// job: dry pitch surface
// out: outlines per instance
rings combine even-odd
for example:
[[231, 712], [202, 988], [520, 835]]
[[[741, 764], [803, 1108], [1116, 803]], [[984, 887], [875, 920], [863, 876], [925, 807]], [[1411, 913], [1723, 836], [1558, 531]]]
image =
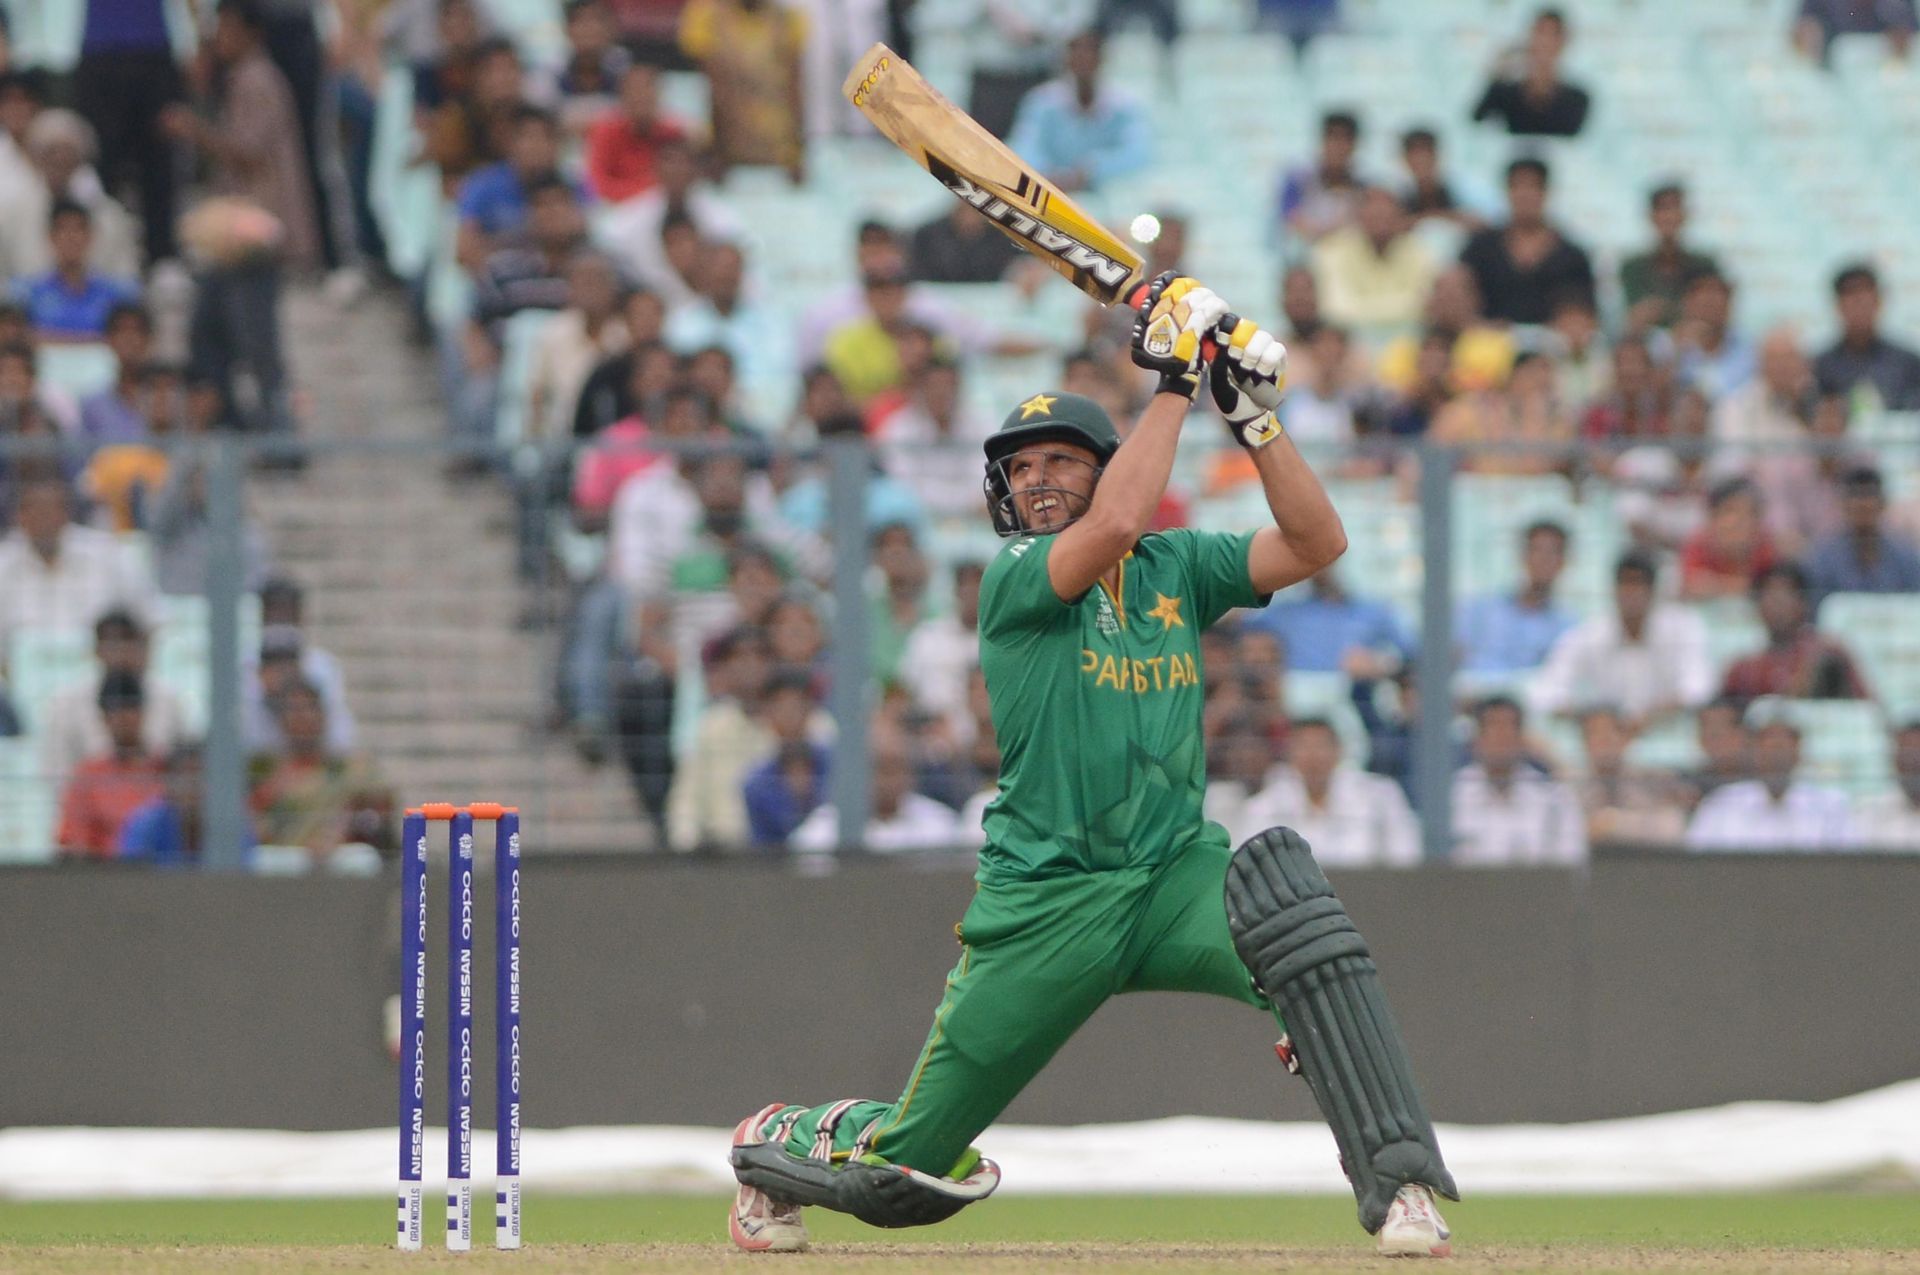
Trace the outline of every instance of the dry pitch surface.
[[934, 1272], [1333, 1272], [1432, 1269], [1439, 1272], [1920, 1272], [1920, 1194], [1835, 1194], [1594, 1199], [1516, 1198], [1471, 1200], [1448, 1210], [1457, 1234], [1457, 1257], [1442, 1265], [1387, 1263], [1372, 1256], [1345, 1203], [1334, 1199], [1011, 1197], [990, 1202], [937, 1229], [886, 1234], [839, 1218], [809, 1216], [816, 1247], [807, 1255], [749, 1257], [726, 1248], [721, 1228], [726, 1203], [716, 1199], [666, 1196], [532, 1197], [528, 1204], [528, 1245], [520, 1253], [400, 1254], [378, 1241], [392, 1214], [385, 1200], [297, 1200], [0, 1204], [0, 1272], [250, 1272], [443, 1270], [609, 1272]]

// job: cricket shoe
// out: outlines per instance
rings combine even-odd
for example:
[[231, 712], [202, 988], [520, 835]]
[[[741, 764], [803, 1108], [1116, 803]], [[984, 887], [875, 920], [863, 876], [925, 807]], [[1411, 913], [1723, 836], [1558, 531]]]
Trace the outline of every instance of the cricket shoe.
[[1387, 1218], [1378, 1233], [1378, 1251], [1382, 1256], [1403, 1257], [1446, 1257], [1451, 1255], [1450, 1233], [1435, 1204], [1431, 1189], [1419, 1183], [1408, 1183], [1400, 1188], [1390, 1206]]
[[[743, 1184], [739, 1188], [729, 1219], [729, 1236], [737, 1247], [747, 1252], [798, 1252], [806, 1250], [809, 1244], [800, 1206], [776, 1200], [757, 1188]], [[789, 1105], [774, 1102], [741, 1122], [734, 1131], [733, 1146], [743, 1146], [764, 1142], [765, 1123]]]

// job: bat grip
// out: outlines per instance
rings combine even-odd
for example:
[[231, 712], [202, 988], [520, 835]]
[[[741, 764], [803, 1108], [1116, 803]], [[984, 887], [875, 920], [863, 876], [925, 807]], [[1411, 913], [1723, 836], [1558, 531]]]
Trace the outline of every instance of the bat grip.
[[[1216, 325], [1213, 335], [1203, 338], [1202, 343], [1203, 356], [1209, 362], [1215, 357], [1218, 347], [1216, 338], [1230, 333], [1239, 323], [1239, 317], [1230, 314], [1224, 317], [1221, 323]], [[1131, 309], [1143, 310], [1150, 284], [1143, 283], [1136, 286], [1125, 298], [1125, 302]]]

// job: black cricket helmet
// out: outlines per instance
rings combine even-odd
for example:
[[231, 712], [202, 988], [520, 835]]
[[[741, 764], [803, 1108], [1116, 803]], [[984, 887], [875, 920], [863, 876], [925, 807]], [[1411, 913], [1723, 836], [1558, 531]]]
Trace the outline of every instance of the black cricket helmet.
[[1062, 530], [1085, 513], [1090, 497], [1057, 487], [1043, 486], [1030, 489], [1035, 497], [1053, 494], [1068, 514], [1063, 522], [1032, 529], [1023, 525], [1015, 502], [1006, 464], [1015, 453], [1032, 444], [1049, 441], [1071, 443], [1091, 451], [1097, 459], [1092, 469], [1095, 482], [1120, 445], [1120, 438], [1109, 415], [1094, 399], [1054, 390], [1033, 395], [1011, 411], [998, 429], [984, 444], [987, 461], [984, 489], [994, 528], [1001, 537], [1025, 534], [1047, 534]]

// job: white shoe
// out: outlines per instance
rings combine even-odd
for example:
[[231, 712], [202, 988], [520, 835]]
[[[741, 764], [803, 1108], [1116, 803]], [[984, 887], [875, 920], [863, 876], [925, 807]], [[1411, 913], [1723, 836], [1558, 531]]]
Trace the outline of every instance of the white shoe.
[[1387, 1218], [1378, 1233], [1378, 1251], [1382, 1256], [1446, 1257], [1451, 1255], [1450, 1233], [1435, 1204], [1432, 1191], [1426, 1185], [1410, 1183], [1400, 1188], [1390, 1206]]
[[[799, 1252], [808, 1249], [809, 1243], [800, 1206], [775, 1200], [757, 1188], [742, 1184], [739, 1189], [729, 1219], [729, 1236], [737, 1247], [747, 1252]], [[767, 1121], [788, 1105], [775, 1102], [738, 1124], [733, 1136], [733, 1146], [756, 1144], [765, 1141], [762, 1131]]]

